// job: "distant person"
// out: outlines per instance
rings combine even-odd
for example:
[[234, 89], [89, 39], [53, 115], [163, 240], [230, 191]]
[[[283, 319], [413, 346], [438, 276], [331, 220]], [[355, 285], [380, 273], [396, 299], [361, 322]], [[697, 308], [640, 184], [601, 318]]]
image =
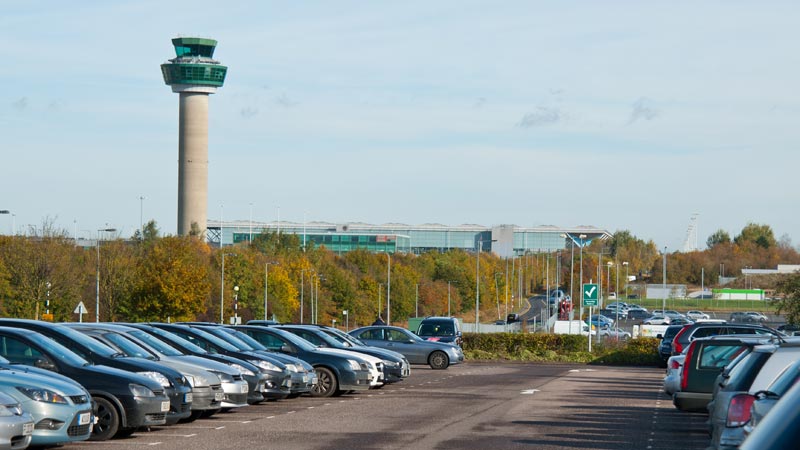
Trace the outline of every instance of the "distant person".
[[386, 325], [380, 314], [379, 314], [376, 320], [372, 323], [373, 326]]

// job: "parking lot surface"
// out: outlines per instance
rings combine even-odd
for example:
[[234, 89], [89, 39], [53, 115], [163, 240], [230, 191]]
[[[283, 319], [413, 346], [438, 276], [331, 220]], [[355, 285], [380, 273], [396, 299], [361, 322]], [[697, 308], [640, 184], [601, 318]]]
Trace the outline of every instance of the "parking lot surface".
[[416, 365], [409, 379], [377, 390], [327, 399], [306, 397], [246, 407], [236, 412], [224, 413], [190, 423], [138, 432], [129, 438], [103, 442], [85, 442], [68, 445], [64, 448], [109, 449], [140, 449], [144, 447], [185, 450], [274, 448], [279, 449], [581, 449], [704, 449], [709, 443], [705, 415], [684, 413], [676, 410], [669, 399], [661, 390], [663, 370], [652, 368], [597, 367], [524, 363], [466, 363], [440, 372]]

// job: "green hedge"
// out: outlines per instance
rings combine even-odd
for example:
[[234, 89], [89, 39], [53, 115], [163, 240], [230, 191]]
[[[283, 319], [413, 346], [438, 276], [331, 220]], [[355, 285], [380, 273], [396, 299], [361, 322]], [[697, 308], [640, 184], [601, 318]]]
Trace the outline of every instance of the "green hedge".
[[603, 340], [599, 343], [593, 342], [593, 351], [588, 353], [588, 338], [581, 335], [504, 333], [489, 333], [485, 334], [465, 333], [462, 346], [467, 360], [502, 360], [525, 361], [570, 362], [622, 365], [658, 365], [660, 361], [658, 354], [658, 338], [638, 338], [625, 341]]

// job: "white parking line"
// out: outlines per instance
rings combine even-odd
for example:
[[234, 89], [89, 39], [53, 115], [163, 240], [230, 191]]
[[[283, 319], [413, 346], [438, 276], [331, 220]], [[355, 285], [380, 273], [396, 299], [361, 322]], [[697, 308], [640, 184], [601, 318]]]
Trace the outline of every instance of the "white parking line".
[[[160, 437], [182, 437], [187, 438], [195, 436], [197, 436], [197, 433], [185, 434], [166, 434], [159, 432], [158, 435]], [[139, 436], [138, 434], [137, 437]]]

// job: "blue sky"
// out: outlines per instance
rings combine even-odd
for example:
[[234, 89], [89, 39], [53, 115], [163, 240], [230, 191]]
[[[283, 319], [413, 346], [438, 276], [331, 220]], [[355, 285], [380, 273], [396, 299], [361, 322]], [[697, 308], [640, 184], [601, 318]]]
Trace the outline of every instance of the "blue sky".
[[218, 39], [216, 58], [229, 67], [226, 85], [210, 98], [209, 218], [252, 220], [303, 220], [463, 224], [592, 225], [613, 231], [624, 228], [669, 250], [681, 248], [692, 213], [698, 213], [699, 242], [721, 227], [735, 236], [747, 222], [770, 224], [778, 237], [787, 233], [797, 244], [800, 219], [797, 184], [800, 99], [799, 2], [773, 2], [503, 1], [437, 1], [371, 2], [364, 1], [228, 2], [191, 1], [191, 6], [151, 1], [6, 1], [0, 4], [0, 127], [3, 135], [0, 207], [15, 214], [0, 216], [0, 234], [40, 224], [47, 218], [84, 238], [109, 223], [127, 237], [139, 226], [141, 205], [145, 221], [155, 218], [164, 233], [176, 233], [178, 97], [162, 81], [159, 65], [175, 55], [169, 39], [181, 35]]

